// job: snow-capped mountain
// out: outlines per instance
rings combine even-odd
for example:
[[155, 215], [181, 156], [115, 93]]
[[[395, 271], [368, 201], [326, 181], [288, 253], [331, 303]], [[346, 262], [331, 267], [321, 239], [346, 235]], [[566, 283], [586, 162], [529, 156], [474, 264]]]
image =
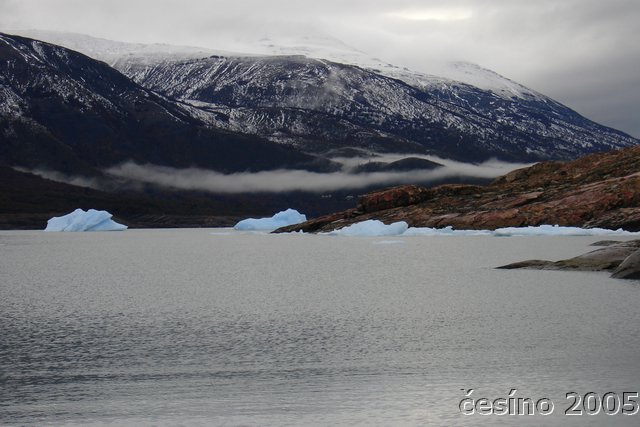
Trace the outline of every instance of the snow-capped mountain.
[[159, 63], [154, 65], [130, 63], [120, 70], [143, 86], [166, 96], [214, 113], [217, 121], [211, 123], [231, 130], [247, 132], [316, 152], [348, 145], [383, 151], [423, 152], [474, 162], [493, 157], [521, 161], [574, 158], [584, 153], [614, 149], [637, 143], [633, 138], [590, 121], [549, 98], [522, 89], [516, 84], [504, 87], [500, 93], [445, 79], [419, 81], [420, 75], [413, 75], [417, 82], [413, 84], [356, 66], [300, 56], [254, 57], [213, 57]]
[[463, 62], [447, 62], [434, 61], [432, 65], [433, 69], [431, 73], [419, 72], [391, 64], [352, 47], [333, 37], [320, 33], [311, 33], [305, 36], [289, 37], [265, 35], [254, 41], [245, 41], [242, 45], [242, 50], [216, 50], [202, 47], [182, 46], [155, 43], [151, 44], [121, 42], [74, 33], [40, 30], [19, 30], [12, 33], [66, 47], [107, 63], [116, 69], [126, 69], [130, 67], [213, 56], [234, 57], [279, 56], [300, 56], [357, 66], [383, 75], [401, 80], [410, 85], [422, 88], [426, 88], [454, 82], [463, 83], [507, 97], [523, 97], [540, 96], [537, 93], [490, 70], [485, 69], [475, 64]]
[[421, 72], [392, 64], [354, 48], [335, 38], [321, 33], [312, 33], [306, 36], [293, 38], [287, 37], [264, 36], [258, 40], [255, 51], [269, 56], [288, 56], [301, 55], [309, 58], [322, 59], [343, 64], [355, 65], [370, 71], [400, 80], [412, 86], [424, 89], [431, 87], [440, 87], [444, 84], [463, 83], [488, 91], [507, 98], [518, 97], [522, 98], [540, 96], [535, 92], [490, 70], [468, 62], [456, 61], [444, 61], [432, 60], [430, 73]]
[[202, 48], [186, 46], [180, 46], [156, 43], [157, 44], [130, 43], [98, 38], [83, 34], [41, 30], [20, 30], [18, 31], [9, 31], [9, 33], [25, 37], [44, 41], [76, 51], [95, 59], [101, 60], [112, 66], [118, 61], [125, 61], [129, 57], [133, 57], [138, 62], [145, 58], [150, 64], [165, 60], [176, 60], [205, 57], [215, 54], [229, 54], [228, 52], [218, 51]]
[[[574, 158], [586, 153], [613, 149], [636, 144], [637, 140], [623, 133], [597, 124], [547, 97], [482, 67], [467, 63], [454, 63], [438, 68], [439, 75], [416, 72], [372, 58], [330, 37], [316, 37], [288, 40], [263, 37], [256, 48], [257, 54], [232, 53], [207, 49], [156, 44], [151, 45], [116, 42], [77, 34], [42, 32], [26, 33], [61, 44], [106, 62], [161, 99], [175, 108], [202, 126], [256, 136], [309, 153], [320, 154], [336, 148], [354, 147], [381, 152], [425, 153], [475, 162], [494, 157], [505, 160], [524, 161]], [[16, 98], [10, 93], [3, 108], [16, 112]]]
[[571, 159], [586, 153], [613, 149], [636, 144], [637, 140], [623, 133], [597, 124], [549, 98], [491, 71], [470, 63], [454, 63], [438, 67], [438, 75], [418, 72], [394, 66], [360, 52], [330, 37], [316, 37], [288, 40], [263, 37], [256, 47], [257, 54], [228, 53], [199, 48], [130, 44], [61, 33], [41, 33], [37, 34], [106, 61], [145, 88], [182, 102], [192, 115], [214, 127], [261, 136], [278, 143], [294, 146], [308, 152], [321, 153], [330, 149], [352, 146], [378, 151], [386, 151], [427, 153], [474, 162], [494, 157], [507, 160], [528, 161], [547, 159]]
[[30, 168], [45, 168], [69, 173], [90, 175], [110, 166], [128, 161], [186, 168], [195, 166], [228, 172], [296, 167], [324, 171], [332, 168], [329, 162], [320, 162], [314, 157], [255, 136], [214, 129], [195, 117], [192, 110], [140, 86], [104, 63], [68, 49], [40, 41], [0, 33], [0, 164]]

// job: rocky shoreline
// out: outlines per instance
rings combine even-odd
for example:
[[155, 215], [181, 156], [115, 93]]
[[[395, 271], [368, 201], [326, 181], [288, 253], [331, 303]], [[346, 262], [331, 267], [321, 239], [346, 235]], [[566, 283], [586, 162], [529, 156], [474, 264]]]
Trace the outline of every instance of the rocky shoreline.
[[630, 231], [640, 231], [640, 145], [627, 149], [589, 155], [574, 161], [566, 162], [544, 162], [525, 168], [516, 170], [498, 178], [486, 186], [456, 184], [442, 185], [431, 188], [409, 185], [390, 188], [361, 196], [355, 208], [319, 217], [296, 225], [280, 228], [274, 232], [304, 231], [309, 232], [329, 232], [359, 222], [371, 219], [377, 219], [387, 224], [403, 220], [413, 227], [425, 227], [440, 228], [451, 226], [455, 229], [494, 229], [504, 227], [517, 227], [549, 224], [590, 228], [624, 229]]
[[530, 260], [513, 263], [498, 267], [498, 269], [525, 269], [548, 270], [577, 271], [610, 271], [612, 278], [631, 279], [640, 279], [640, 240], [626, 241], [628, 242], [606, 241], [596, 242], [591, 246], [601, 246], [601, 248], [573, 258], [558, 261], [534, 260]]

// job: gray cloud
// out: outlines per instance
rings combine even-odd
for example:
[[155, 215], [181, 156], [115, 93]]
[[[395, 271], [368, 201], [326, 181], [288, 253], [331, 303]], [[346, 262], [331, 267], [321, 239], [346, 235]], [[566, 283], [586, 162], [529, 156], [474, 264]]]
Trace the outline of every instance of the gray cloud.
[[640, 25], [640, 3], [636, 0], [385, 0], [364, 0], [309, 2], [294, 0], [254, 0], [236, 1], [184, 0], [126, 0], [0, 0], [0, 28], [35, 28], [79, 32], [117, 40], [182, 44], [232, 50], [251, 48], [252, 42], [267, 34], [282, 37], [290, 36], [330, 34], [352, 46], [393, 63], [428, 73], [434, 62], [445, 59], [466, 60], [480, 64], [552, 97], [594, 120], [640, 136], [640, 120], [637, 106], [640, 100]]
[[448, 178], [463, 176], [467, 177], [494, 178], [518, 167], [526, 166], [493, 161], [475, 165], [447, 161], [445, 167], [433, 170], [402, 172], [384, 172], [357, 174], [345, 172], [328, 173], [324, 174], [298, 170], [282, 170], [248, 173], [225, 174], [196, 168], [178, 169], [153, 165], [141, 165], [130, 162], [108, 169], [107, 173], [118, 178], [158, 185], [164, 187], [183, 190], [197, 190], [218, 193], [269, 192], [294, 191], [321, 192], [362, 188], [370, 186], [380, 186], [403, 183], [426, 183]]
[[121, 189], [140, 190], [149, 184], [171, 189], [204, 191], [214, 193], [228, 193], [301, 191], [318, 193], [406, 183], [415, 183], [426, 184], [447, 178], [466, 177], [491, 179], [515, 169], [530, 165], [509, 163], [492, 160], [476, 165], [427, 156], [416, 156], [441, 163], [443, 167], [433, 170], [421, 170], [402, 172], [350, 173], [353, 168], [369, 161], [391, 162], [407, 157], [400, 154], [384, 154], [369, 158], [336, 158], [332, 160], [343, 163], [343, 171], [332, 173], [318, 173], [299, 170], [281, 170], [247, 173], [222, 174], [214, 171], [196, 168], [179, 169], [149, 164], [144, 165], [128, 162], [110, 168], [105, 171], [108, 177], [92, 178], [65, 175], [59, 172], [46, 170], [23, 170], [54, 181], [101, 190], [114, 191]]

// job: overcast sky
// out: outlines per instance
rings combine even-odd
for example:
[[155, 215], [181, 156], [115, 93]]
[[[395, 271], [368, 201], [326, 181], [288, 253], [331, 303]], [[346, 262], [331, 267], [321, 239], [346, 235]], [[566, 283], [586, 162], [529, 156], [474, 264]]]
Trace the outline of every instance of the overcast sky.
[[435, 60], [466, 60], [483, 66], [556, 99], [591, 119], [640, 138], [640, 0], [325, 0], [321, 1], [283, 0], [0, 0], [0, 30], [19, 29], [41, 29], [78, 32], [122, 41], [171, 43], [221, 49], [235, 49], [265, 35], [294, 36], [325, 34], [334, 36], [349, 45], [395, 64], [426, 72]]

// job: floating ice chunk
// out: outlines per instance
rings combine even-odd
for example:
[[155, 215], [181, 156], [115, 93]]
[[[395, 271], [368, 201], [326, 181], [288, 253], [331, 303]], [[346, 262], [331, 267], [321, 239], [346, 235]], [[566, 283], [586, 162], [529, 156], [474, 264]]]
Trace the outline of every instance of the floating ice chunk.
[[232, 235], [232, 232], [228, 231], [220, 231], [218, 232], [212, 232], [208, 233], [211, 235], [222, 236], [228, 236]]
[[636, 235], [640, 233], [635, 233], [623, 230], [624, 229], [613, 230], [598, 228], [588, 228], [570, 227], [554, 225], [541, 225], [539, 226], [517, 227], [508, 227], [496, 229], [493, 233], [497, 236], [577, 236], [591, 236], [614, 235]]
[[48, 220], [47, 225], [44, 231], [62, 231], [66, 232], [89, 231], [119, 231], [127, 229], [127, 226], [118, 223], [112, 220], [112, 214], [103, 210], [99, 211], [92, 209], [85, 211], [81, 209], [77, 209], [71, 213], [60, 217], [54, 217]]
[[424, 227], [410, 227], [402, 236], [505, 236], [590, 236], [613, 235], [636, 235], [640, 233], [632, 233], [621, 229], [615, 230], [611, 230], [599, 228], [592, 228], [588, 229], [576, 227], [569, 227], [554, 225], [542, 225], [538, 226], [518, 227], [507, 227], [494, 230], [455, 230], [450, 226], [440, 229]]
[[437, 228], [421, 227], [412, 227], [403, 233], [403, 236], [465, 236], [492, 235], [492, 232], [488, 230], [455, 230], [450, 226], [438, 229]]
[[403, 244], [405, 243], [404, 240], [379, 240], [381, 241], [377, 241], [373, 242], [373, 244], [378, 245], [390, 245]]
[[307, 221], [306, 215], [300, 214], [297, 210], [291, 209], [287, 209], [287, 210], [279, 212], [274, 215], [270, 218], [263, 218], [257, 219], [251, 218], [240, 221], [234, 226], [234, 229], [239, 230], [249, 230], [272, 231], [285, 226], [297, 224]]
[[408, 229], [408, 224], [403, 221], [397, 222], [387, 225], [378, 220], [368, 220], [362, 222], [356, 223], [338, 230], [333, 231], [327, 234], [333, 235], [350, 236], [395, 236], [400, 235]]

